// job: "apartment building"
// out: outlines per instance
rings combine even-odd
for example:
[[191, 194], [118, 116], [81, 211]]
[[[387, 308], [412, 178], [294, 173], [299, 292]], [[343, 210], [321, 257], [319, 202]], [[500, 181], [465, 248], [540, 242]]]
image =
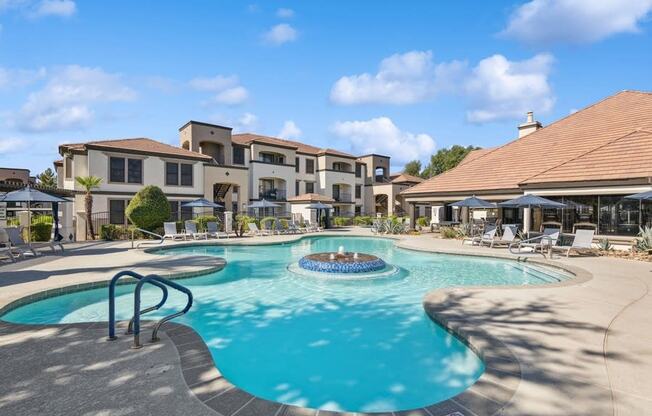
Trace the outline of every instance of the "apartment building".
[[192, 217], [192, 210], [183, 208], [182, 203], [199, 198], [205, 198], [223, 205], [226, 211], [252, 213], [248, 206], [254, 202], [264, 199], [280, 205], [275, 211], [276, 215], [291, 216], [293, 201], [313, 200], [313, 195], [320, 195], [332, 205], [334, 216], [374, 215], [378, 213], [388, 215], [400, 212], [399, 192], [421, 180], [407, 175], [389, 175], [389, 156], [370, 155], [359, 157], [334, 149], [316, 147], [304, 143], [255, 134], [232, 134], [232, 128], [190, 120], [179, 129], [180, 147], [174, 146], [146, 138], [93, 141], [60, 145], [59, 152], [63, 158], [54, 163], [58, 176], [58, 187], [74, 192], [74, 204], [68, 209], [75, 220], [78, 240], [85, 237], [89, 219], [85, 218], [84, 191], [75, 181], [74, 177], [94, 175], [103, 178], [99, 188], [94, 191], [94, 224], [103, 223], [126, 224], [125, 209], [131, 198], [145, 185], [155, 185], [161, 188], [170, 201], [171, 214], [174, 218], [183, 219]]

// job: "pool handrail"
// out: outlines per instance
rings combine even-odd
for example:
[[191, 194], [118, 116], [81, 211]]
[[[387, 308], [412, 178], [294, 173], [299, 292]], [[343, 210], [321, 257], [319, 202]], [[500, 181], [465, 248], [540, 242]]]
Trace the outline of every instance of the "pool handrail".
[[[520, 245], [523, 243], [527, 243], [539, 240], [543, 249], [543, 241], [546, 240], [548, 241], [548, 247], [553, 244], [553, 240], [552, 236], [546, 235], [540, 235], [542, 236], [533, 237], [528, 239], [522, 240], [515, 242], [509, 244], [508, 249], [511, 254], [515, 254], [519, 255], [522, 254], [526, 254], [520, 251]], [[518, 252], [513, 250], [513, 246], [519, 246]], [[552, 251], [549, 247], [549, 258], [552, 258]], [[545, 258], [546, 256], [542, 248], [540, 254]], [[528, 252], [527, 254], [537, 254], [536, 249], [532, 252]]]
[[[142, 244], [143, 245], [161, 245], [165, 240], [164, 236], [150, 231], [135, 227], [131, 228], [131, 248], [140, 248]], [[135, 233], [136, 231], [140, 232], [144, 234], [150, 235], [159, 239], [159, 241], [145, 241], [139, 243], [134, 247], [135, 237]]]
[[184, 314], [192, 307], [193, 301], [193, 296], [191, 291], [187, 288], [175, 282], [155, 274], [151, 274], [142, 278], [137, 284], [134, 293], [134, 313], [135, 311], [133, 327], [134, 343], [132, 348], [136, 349], [141, 348], [140, 339], [140, 295], [142, 288], [145, 283], [156, 282], [166, 285], [183, 293], [186, 294], [188, 299], [185, 307], [180, 311], [160, 319], [155, 325], [152, 335], [152, 342], [158, 341], [157, 334], [162, 324], [168, 321]]
[[[113, 340], [117, 339], [115, 332], [115, 288], [119, 279], [125, 276], [131, 277], [141, 281], [144, 277], [144, 276], [129, 270], [125, 270], [114, 275], [109, 284], [109, 333], [108, 340]], [[163, 294], [162, 300], [156, 305], [145, 309], [142, 313], [146, 313], [158, 309], [166, 302], [168, 295], [168, 291], [164, 284], [156, 281], [152, 281], [151, 284], [158, 287], [162, 290]], [[132, 327], [134, 318], [132, 315], [127, 332], [128, 334]]]

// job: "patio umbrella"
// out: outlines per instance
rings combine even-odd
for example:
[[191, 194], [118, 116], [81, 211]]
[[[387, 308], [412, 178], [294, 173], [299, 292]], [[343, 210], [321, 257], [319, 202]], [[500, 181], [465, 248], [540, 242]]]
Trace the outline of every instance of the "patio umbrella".
[[647, 201], [652, 201], [652, 190], [635, 194], [626, 196], [623, 198], [627, 199], [638, 200], [639, 202], [639, 226], [641, 227], [643, 226], [642, 219], [643, 212], [642, 211], [642, 203], [644, 200]]
[[250, 208], [257, 209], [255, 208], [262, 209], [271, 208], [273, 213], [274, 208], [280, 207], [280, 205], [266, 200], [267, 199], [262, 199], [260, 200], [255, 202], [247, 206]]
[[31, 239], [31, 203], [35, 202], [48, 203], [53, 203], [54, 234], [56, 239], [58, 235], [58, 203], [63, 202], [70, 202], [69, 200], [34, 189], [29, 186], [29, 185], [22, 189], [10, 192], [0, 198], [0, 202], [23, 202], [27, 203], [28, 213], [28, 238]]
[[220, 204], [213, 202], [207, 200], [203, 198], [202, 198], [195, 200], [182, 204], [182, 207], [199, 208], [223, 208], [224, 206]]
[[317, 210], [317, 222], [320, 223], [321, 215], [321, 211], [324, 210], [328, 210], [333, 208], [332, 205], [324, 204], [321, 202], [316, 202], [308, 205], [307, 208], [313, 210]]
[[451, 206], [457, 207], [480, 208], [496, 208], [495, 204], [476, 197], [475, 195], [470, 197], [463, 200], [459, 201], [449, 204]]
[[558, 202], [535, 195], [528, 194], [514, 199], [499, 203], [498, 202], [498, 206], [502, 207], [523, 208], [564, 208], [566, 204]]

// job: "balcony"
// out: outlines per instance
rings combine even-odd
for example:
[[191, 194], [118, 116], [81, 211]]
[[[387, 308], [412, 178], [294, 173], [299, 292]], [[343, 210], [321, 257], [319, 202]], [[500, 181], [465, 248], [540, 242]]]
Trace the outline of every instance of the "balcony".
[[259, 198], [274, 201], [286, 201], [286, 190], [282, 189], [271, 189], [259, 187]]
[[334, 198], [335, 202], [348, 203], [352, 202], [352, 195], [351, 193], [343, 192], [334, 192], [333, 195], [333, 200]]

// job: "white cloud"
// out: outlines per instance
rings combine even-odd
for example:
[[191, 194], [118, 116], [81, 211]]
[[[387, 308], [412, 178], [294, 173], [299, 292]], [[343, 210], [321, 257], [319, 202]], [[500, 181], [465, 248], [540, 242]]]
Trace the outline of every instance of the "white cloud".
[[435, 64], [433, 60], [431, 51], [413, 51], [402, 54], [396, 54], [382, 60], [376, 74], [364, 73], [340, 78], [331, 89], [330, 98], [333, 103], [345, 105], [371, 103], [409, 104], [431, 99], [439, 92], [449, 89], [456, 77], [463, 71], [465, 64], [459, 61]]
[[299, 139], [302, 135], [302, 131], [293, 120], [286, 120], [281, 130], [278, 135], [278, 137], [286, 139]]
[[267, 30], [262, 36], [265, 43], [277, 46], [296, 40], [298, 33], [291, 25], [284, 23], [273, 26], [268, 32]]
[[136, 98], [136, 92], [124, 85], [120, 75], [108, 73], [99, 68], [84, 67], [76, 65], [71, 65], [53, 69], [44, 87], [28, 96], [27, 100], [15, 118], [15, 124], [21, 130], [38, 132], [49, 130], [63, 130], [80, 128], [88, 125], [94, 119], [94, 110], [91, 106], [102, 103], [131, 101]]
[[248, 90], [244, 87], [240, 85], [239, 78], [234, 75], [226, 76], [218, 75], [214, 77], [198, 77], [190, 80], [189, 85], [196, 90], [216, 93], [212, 101], [219, 104], [234, 105], [240, 104], [247, 100], [249, 95]]
[[648, 17], [652, 8], [652, 0], [532, 0], [516, 9], [510, 18], [506, 28], [500, 34], [530, 44], [573, 43], [586, 43], [598, 41], [618, 33], [635, 33], [640, 31], [639, 23]]
[[248, 97], [248, 91], [243, 86], [237, 86], [239, 87], [230, 88], [220, 92], [214, 98], [215, 102], [220, 103], [218, 104], [235, 105], [240, 104], [246, 101]]
[[415, 159], [424, 161], [433, 154], [436, 147], [435, 139], [424, 133], [416, 134], [400, 130], [389, 117], [379, 117], [364, 121], [352, 121], [336, 122], [332, 128], [333, 133], [339, 137], [347, 139], [350, 143], [353, 151], [358, 154], [376, 153], [391, 155], [393, 163], [400, 165]]
[[467, 119], [472, 122], [480, 123], [503, 119], [509, 119], [522, 117], [528, 111], [532, 110], [544, 113], [552, 109], [555, 101], [548, 81], [548, 77], [553, 61], [552, 56], [547, 54], [539, 54], [530, 59], [522, 61], [510, 61], [501, 55], [496, 55], [483, 59], [471, 72], [464, 86], [464, 91], [469, 101], [470, 108], [467, 112]]
[[14, 153], [21, 150], [26, 146], [26, 142], [24, 140], [16, 138], [11, 138], [1, 139], [0, 137], [0, 155]]
[[45, 68], [40, 68], [36, 70], [15, 69], [0, 67], [0, 90], [5, 89], [10, 89], [23, 87], [31, 84], [45, 77], [47, 72]]
[[53, 16], [64, 17], [70, 17], [76, 13], [76, 3], [71, 0], [42, 0], [35, 5], [33, 10], [30, 16], [37, 17]]
[[465, 62], [456, 60], [434, 64], [431, 51], [413, 51], [403, 54], [396, 54], [382, 60], [377, 74], [364, 73], [340, 78], [332, 88], [330, 96], [332, 102], [342, 105], [365, 104], [386, 104], [405, 105], [431, 100], [436, 96], [446, 93], [459, 95], [465, 99], [468, 106], [467, 119], [473, 122], [484, 122], [509, 118], [521, 118], [524, 113], [530, 110], [543, 112], [549, 111], [555, 102], [548, 79], [554, 58], [548, 54], [540, 54], [524, 61], [510, 61], [502, 55], [495, 55], [481, 60], [475, 67], [471, 67]]
[[255, 131], [258, 125], [259, 120], [257, 116], [249, 112], [246, 112], [237, 117], [221, 113], [217, 113], [208, 117], [209, 121], [220, 125], [232, 127], [234, 133], [239, 133]]
[[278, 8], [276, 12], [276, 16], [280, 18], [291, 18], [293, 17], [295, 13], [294, 10], [287, 8]]
[[237, 124], [237, 130], [242, 131], [249, 131], [254, 130], [257, 125], [258, 121], [258, 117], [252, 113], [246, 112], [238, 119]]

